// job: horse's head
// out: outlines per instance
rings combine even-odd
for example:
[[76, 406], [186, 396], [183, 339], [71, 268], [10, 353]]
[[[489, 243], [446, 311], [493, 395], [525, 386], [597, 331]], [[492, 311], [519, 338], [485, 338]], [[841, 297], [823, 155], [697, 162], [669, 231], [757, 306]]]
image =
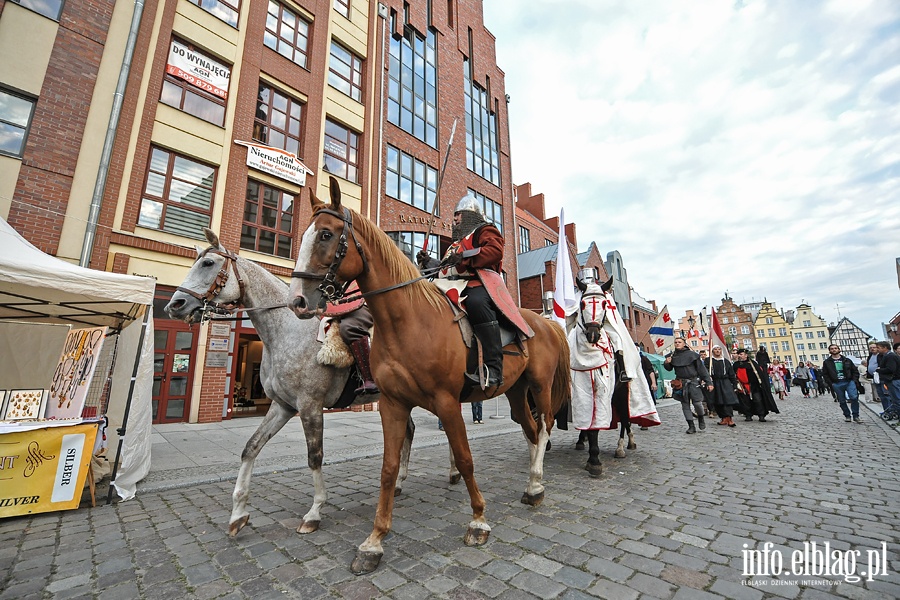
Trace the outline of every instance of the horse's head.
[[587, 283], [577, 278], [576, 282], [582, 293], [579, 317], [580, 324], [584, 331], [587, 341], [591, 344], [595, 344], [600, 340], [602, 327], [607, 318], [607, 311], [615, 309], [614, 301], [608, 293], [609, 283], [601, 285], [593, 282]]
[[243, 284], [235, 266], [236, 256], [227, 251], [221, 244], [216, 234], [209, 229], [203, 229], [210, 246], [206, 250], [198, 251], [198, 257], [181, 285], [173, 295], [165, 310], [171, 318], [191, 323], [200, 321], [204, 313], [212, 308], [216, 310], [229, 310], [235, 308], [241, 301], [243, 294]]
[[303, 236], [288, 296], [293, 299], [290, 303], [298, 318], [309, 318], [324, 313], [327, 302], [338, 300], [351, 282], [366, 271], [367, 266], [364, 252], [353, 230], [353, 213], [341, 205], [341, 194], [338, 182], [334, 177], [330, 177], [330, 204], [321, 203], [310, 190], [310, 201], [312, 209], [311, 223]]

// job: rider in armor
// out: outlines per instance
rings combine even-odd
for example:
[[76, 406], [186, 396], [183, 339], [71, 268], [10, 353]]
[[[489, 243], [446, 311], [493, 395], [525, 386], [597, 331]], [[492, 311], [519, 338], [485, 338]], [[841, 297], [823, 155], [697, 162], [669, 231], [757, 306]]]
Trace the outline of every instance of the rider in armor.
[[[487, 268], [501, 274], [504, 249], [504, 238], [497, 228], [486, 221], [481, 204], [475, 196], [469, 193], [460, 200], [454, 212], [452, 232], [453, 242], [439, 265], [443, 267], [455, 267], [454, 275], [467, 281], [464, 306], [474, 332], [482, 347], [483, 360], [487, 373], [484, 389], [503, 386], [503, 359], [497, 310], [491, 297], [479, 278], [478, 272]], [[438, 263], [423, 250], [416, 257], [421, 269], [437, 267]], [[481, 384], [479, 373], [466, 373], [466, 377]]]
[[378, 394], [379, 391], [371, 373], [370, 358], [370, 343], [369, 332], [375, 322], [367, 305], [363, 304], [358, 308], [339, 317], [339, 335], [351, 350], [356, 362], [362, 385], [354, 391], [356, 395]]

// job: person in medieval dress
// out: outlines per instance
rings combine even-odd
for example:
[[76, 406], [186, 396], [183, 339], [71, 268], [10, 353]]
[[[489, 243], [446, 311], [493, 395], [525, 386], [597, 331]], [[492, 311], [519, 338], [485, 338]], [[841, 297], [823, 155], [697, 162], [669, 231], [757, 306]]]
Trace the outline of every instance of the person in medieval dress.
[[[374, 324], [374, 320], [368, 307], [362, 298], [354, 302], [342, 304], [328, 304], [325, 315], [338, 324], [338, 331], [341, 338], [351, 351], [356, 362], [357, 368], [362, 384], [355, 391], [355, 395], [366, 395], [379, 393], [379, 389], [375, 383], [371, 372], [370, 359], [370, 332]], [[347, 297], [359, 293], [359, 289], [355, 282], [346, 291]]]
[[482, 348], [484, 372], [479, 372], [478, 368], [466, 373], [466, 377], [488, 392], [495, 391], [503, 385], [503, 359], [499, 316], [503, 316], [524, 334], [529, 337], [534, 334], [522, 318], [501, 278], [504, 249], [504, 239], [497, 227], [486, 221], [481, 204], [471, 192], [460, 200], [454, 212], [452, 231], [453, 242], [439, 263], [424, 250], [418, 253], [416, 258], [421, 270], [442, 268], [440, 276], [465, 280], [466, 284], [460, 298], [476, 337]]
[[744, 414], [746, 421], [752, 421], [754, 415], [758, 416], [760, 422], [766, 422], [766, 416], [771, 412], [780, 413], [772, 393], [767, 374], [756, 361], [750, 359], [748, 350], [743, 348], [738, 351], [738, 359], [733, 365], [736, 377], [740, 383], [739, 392], [739, 399], [741, 403], [740, 411]]
[[[666, 356], [663, 366], [668, 371], [675, 371], [675, 374], [681, 385], [682, 396], [681, 401], [683, 414], [688, 425], [687, 434], [694, 434], [698, 432], [694, 424], [694, 413], [696, 413], [700, 431], [705, 430], [703, 402], [704, 398], [702, 388], [712, 389], [712, 380], [698, 353], [689, 349], [685, 338], [676, 338], [674, 342], [675, 349], [671, 354]], [[694, 408], [692, 413], [691, 407], [692, 403]]]
[[713, 383], [713, 390], [704, 390], [711, 410], [721, 418], [718, 424], [733, 427], [737, 426], [733, 420], [733, 411], [739, 404], [735, 391], [739, 384], [733, 369], [732, 362], [725, 357], [721, 345], [714, 345], [712, 349], [712, 355], [704, 361]]

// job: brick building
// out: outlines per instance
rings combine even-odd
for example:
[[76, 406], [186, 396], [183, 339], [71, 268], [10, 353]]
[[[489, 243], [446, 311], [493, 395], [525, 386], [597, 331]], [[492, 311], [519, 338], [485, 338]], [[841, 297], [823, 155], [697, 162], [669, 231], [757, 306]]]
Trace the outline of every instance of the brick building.
[[[141, 5], [110, 0], [0, 2], [0, 120], [11, 123], [14, 139], [0, 147], [0, 214], [41, 250], [95, 268], [155, 277], [159, 285], [154, 314], [157, 360], [153, 407], [155, 422], [212, 421], [232, 417], [235, 397], [249, 395], [261, 413], [268, 406], [257, 381], [261, 344], [248, 320], [211, 332], [209, 325], [191, 328], [167, 318], [162, 309], [193, 263], [195, 244], [203, 244], [202, 226], [215, 230], [225, 246], [287, 278], [308, 216], [308, 190], [326, 198], [329, 173], [339, 178], [345, 204], [373, 219], [412, 257], [422, 245], [431, 220], [440, 166], [448, 159], [429, 248], [436, 254], [448, 246], [453, 207], [461, 196], [474, 192], [514, 249], [515, 223], [504, 74], [496, 65], [493, 36], [484, 28], [481, 1], [270, 0], [262, 3], [237, 0], [149, 0]], [[518, 299], [516, 252], [508, 252], [504, 264], [514, 299]], [[205, 366], [213, 345], [227, 348], [227, 366]], [[129, 70], [120, 72], [130, 31], [135, 43]], [[112, 109], [119, 74], [125, 83], [121, 110]], [[290, 172], [265, 168], [274, 161], [289, 161]], [[103, 140], [108, 130], [115, 133], [105, 161]], [[452, 148], [446, 153], [454, 120], [457, 124]]]
[[[542, 300], [544, 292], [555, 290], [556, 264], [558, 253], [559, 217], [545, 218], [544, 194], [533, 194], [529, 182], [516, 187], [517, 258], [519, 282], [520, 306], [538, 312], [542, 311]], [[588, 250], [583, 253], [577, 253], [576, 225], [568, 222], [565, 226], [565, 233], [569, 247], [570, 259], [574, 278], [581, 268], [596, 268], [599, 279], [604, 281], [609, 278], [595, 244], [591, 243]]]
[[754, 320], [751, 314], [738, 304], [726, 293], [721, 305], [715, 310], [730, 350], [735, 346], [748, 349], [753, 353], [756, 348], [756, 340], [754, 330]]

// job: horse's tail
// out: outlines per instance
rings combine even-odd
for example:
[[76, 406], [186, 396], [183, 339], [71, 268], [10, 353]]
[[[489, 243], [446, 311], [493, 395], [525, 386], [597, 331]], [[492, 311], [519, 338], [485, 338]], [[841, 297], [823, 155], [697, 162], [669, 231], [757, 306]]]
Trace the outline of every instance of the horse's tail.
[[555, 414], [563, 407], [567, 405], [571, 397], [571, 384], [570, 351], [567, 336], [565, 331], [557, 322], [548, 322], [552, 330], [558, 339], [559, 345], [559, 357], [557, 366], [551, 388], [551, 402], [552, 410], [551, 414]]

